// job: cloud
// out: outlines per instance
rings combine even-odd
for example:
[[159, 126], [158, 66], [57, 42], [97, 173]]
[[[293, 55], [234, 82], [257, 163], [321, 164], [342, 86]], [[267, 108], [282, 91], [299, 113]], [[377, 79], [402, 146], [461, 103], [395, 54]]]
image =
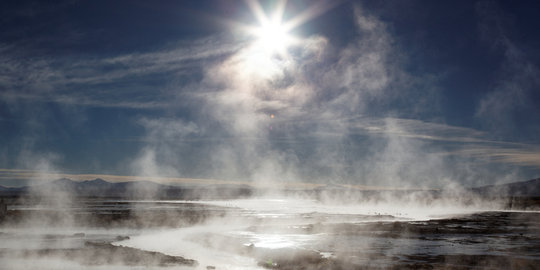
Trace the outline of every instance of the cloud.
[[[17, 160], [18, 167], [32, 170], [44, 173], [53, 172], [57, 170], [57, 164], [61, 158], [60, 155], [53, 152], [36, 152], [31, 150], [31, 147], [27, 147], [19, 153]], [[41, 177], [39, 174], [37, 177]]]
[[[159, 151], [152, 141], [140, 154], [138, 168], [147, 164], [152, 168], [157, 164], [186, 168], [185, 164], [197, 159], [196, 170], [205, 171], [213, 178], [248, 179], [264, 185], [277, 180], [285, 181], [338, 182], [417, 187], [440, 186], [459, 181], [467, 185], [484, 183], [502, 172], [484, 163], [485, 158], [505, 148], [510, 152], [502, 158], [492, 159], [501, 169], [511, 165], [528, 165], [534, 163], [534, 153], [521, 152], [525, 147], [534, 145], [518, 144], [492, 139], [490, 134], [474, 129], [399, 117], [400, 111], [424, 104], [434, 97], [431, 92], [423, 98], [404, 101], [403, 97], [422, 96], [418, 89], [412, 89], [424, 78], [416, 78], [404, 70], [399, 50], [383, 22], [374, 16], [367, 14], [357, 5], [354, 15], [357, 37], [344, 47], [338, 47], [327, 37], [315, 35], [306, 38], [285, 57], [255, 55], [249, 43], [226, 58], [205, 67], [203, 77], [199, 83], [190, 85], [190, 92], [182, 91], [182, 97], [195, 102], [198, 106], [193, 113], [196, 127], [196, 138], [191, 133], [167, 132], [167, 126], [175, 126], [174, 121], [179, 121], [183, 131], [187, 123], [181, 118], [156, 119], [155, 128], [147, 128], [149, 136], [163, 143]], [[515, 176], [519, 174], [514, 170], [508, 170], [505, 174]], [[405, 104], [404, 108], [390, 106], [396, 103]], [[158, 163], [156, 156], [168, 156]], [[163, 138], [155, 133], [173, 134]], [[191, 148], [184, 145], [192, 141]]]
[[170, 176], [183, 175], [182, 170], [184, 166], [183, 161], [195, 157], [188, 156], [184, 156], [183, 149], [185, 149], [185, 145], [182, 139], [192, 136], [197, 136], [200, 132], [199, 128], [192, 122], [186, 122], [176, 119], [165, 119], [167, 118], [153, 119], [143, 118], [138, 121], [147, 130], [145, 138], [146, 145], [140, 150], [138, 154], [130, 163], [131, 170], [135, 175], [142, 176]]
[[449, 152], [445, 154], [467, 156], [471, 156], [479, 159], [485, 162], [493, 162], [507, 164], [511, 164], [521, 166], [540, 167], [540, 147], [531, 144], [529, 147], [520, 147], [510, 148], [502, 146], [493, 145], [489, 146], [481, 145], [473, 145], [454, 152]]
[[[61, 104], [100, 107], [114, 107], [144, 109], [153, 109], [163, 107], [167, 104], [166, 82], [170, 80], [158, 81], [165, 75], [177, 77], [187, 77], [197, 75], [197, 70], [204, 68], [205, 63], [210, 63], [232, 53], [237, 50], [239, 45], [222, 36], [212, 36], [190, 42], [181, 42], [153, 52], [135, 53], [109, 57], [89, 56], [76, 57], [67, 55], [57, 55], [49, 57], [45, 55], [35, 56], [31, 48], [19, 49], [15, 46], [0, 44], [0, 62], [4, 71], [0, 77], [0, 86], [3, 90], [0, 95], [3, 101], [11, 101], [22, 100], [42, 102], [53, 102]], [[151, 92], [156, 94], [151, 96], [143, 92]]]
[[315, 103], [323, 103], [325, 112], [337, 116], [342, 115], [361, 114], [368, 110], [367, 106], [377, 100], [390, 98], [389, 92], [391, 84], [397, 81], [397, 73], [401, 72], [399, 64], [391, 59], [396, 59], [397, 51], [392, 45], [392, 38], [386, 30], [386, 25], [375, 17], [365, 14], [360, 7], [356, 5], [354, 18], [356, 24], [357, 38], [351, 42], [343, 49], [338, 48], [336, 59], [329, 59], [332, 55], [327, 56], [324, 62], [315, 63], [324, 67], [316, 76], [322, 78], [321, 83], [317, 89]]
[[[451, 148], [447, 148], [439, 149], [441, 155], [454, 155], [466, 158], [471, 157], [480, 158], [484, 160], [490, 158], [492, 162], [529, 166], [540, 167], [539, 159], [540, 155], [540, 146], [535, 144], [518, 143], [512, 142], [492, 140], [488, 139], [486, 133], [478, 130], [442, 124], [426, 122], [414, 119], [406, 119], [387, 118], [383, 119], [356, 119], [354, 126], [359, 129], [360, 133], [365, 132], [425, 141], [437, 144], [445, 143], [450, 144]], [[388, 122], [394, 123], [389, 127]]]
[[519, 32], [519, 29], [512, 29], [512, 18], [503, 12], [495, 2], [482, 1], [477, 4], [477, 12], [479, 16], [479, 31], [484, 41], [489, 44], [494, 52], [502, 52], [503, 60], [498, 71], [498, 79], [492, 85], [493, 89], [482, 98], [476, 110], [476, 117], [488, 126], [494, 134], [501, 136], [512, 136], [531, 137], [523, 133], [538, 132], [538, 126], [532, 125], [517, 125], [524, 122], [535, 121], [534, 116], [530, 119], [531, 115], [540, 115], [540, 111], [534, 103], [534, 94], [540, 86], [540, 71], [536, 64], [529, 59], [528, 55], [514, 39], [510, 31]]
[[[216, 120], [222, 133], [230, 139], [223, 144], [215, 145], [212, 152], [211, 163], [216, 171], [227, 177], [241, 176], [264, 183], [279, 179], [318, 181], [348, 181], [407, 185], [435, 183], [446, 175], [437, 176], [448, 164], [438, 155], [424, 152], [427, 147], [424, 142], [410, 140], [419, 138], [443, 141], [452, 139], [456, 141], [477, 140], [469, 137], [474, 131], [410, 120], [379, 117], [361, 117], [365, 113], [369, 113], [371, 104], [394, 99], [395, 84], [402, 83], [407, 76], [396, 59], [398, 54], [384, 23], [356, 8], [355, 19], [358, 34], [356, 39], [343, 48], [335, 47], [331, 40], [321, 36], [312, 36], [305, 39], [289, 58], [270, 57], [262, 59], [247, 47], [225, 60], [207, 69], [203, 81], [193, 96], [202, 100], [202, 109], [210, 118]], [[449, 131], [460, 133], [462, 137], [441, 136]], [[422, 133], [422, 128], [431, 131]], [[364, 152], [354, 152], [363, 148]], [[355, 135], [364, 136], [359, 139]]]
[[40, 2], [32, 1], [25, 1], [17, 3], [12, 7], [13, 3], [6, 3], [4, 6], [3, 4], [0, 13], [0, 22], [6, 23], [17, 19], [24, 18], [26, 19], [34, 17], [41, 14], [53, 13], [63, 9], [78, 2], [78, 0], [65, 0], [61, 1], [57, 1], [54, 5], [48, 5]]
[[[414, 117], [425, 112], [432, 113], [437, 103], [437, 88], [432, 79], [409, 74], [405, 68], [407, 59], [384, 21], [356, 5], [353, 14], [354, 38], [344, 45], [333, 40], [331, 36], [314, 35], [306, 37], [290, 49], [288, 55], [268, 55], [256, 50], [248, 40], [216, 35], [192, 41], [181, 41], [156, 50], [108, 56], [85, 56], [35, 57], [12, 46], [0, 46], [0, 58], [8, 74], [0, 78], [1, 100], [10, 104], [22, 100], [49, 102], [73, 106], [144, 109], [160, 110], [132, 115], [133, 122], [144, 134], [137, 138], [135, 156], [126, 159], [126, 174], [141, 176], [176, 176], [219, 179], [250, 180], [263, 185], [277, 181], [336, 182], [418, 187], [441, 186], [457, 181], [469, 185], [485, 182], [497, 174], [519, 176], [519, 169], [506, 169], [514, 165], [538, 166], [535, 144], [516, 144], [499, 139], [488, 132], [446, 124], [436, 116], [426, 119]], [[525, 104], [532, 88], [520, 82], [530, 80], [536, 73], [535, 68], [523, 64], [511, 49], [508, 53], [508, 71], [494, 91], [483, 98], [476, 117], [491, 121], [503, 114]], [[502, 102], [521, 95], [525, 96], [515, 101]]]
[[[327, 42], [323, 37], [315, 36], [306, 39], [297, 49], [303, 54], [286, 57], [277, 57], [273, 55], [260, 55], [256, 48], [249, 44], [221, 62], [217, 62], [205, 68], [204, 76], [199, 85], [193, 86], [189, 93], [182, 92], [183, 97], [194, 101], [201, 106], [194, 112], [196, 124], [203, 132], [198, 136], [221, 137], [227, 140], [213, 141], [199, 149], [198, 153], [205, 153], [208, 159], [200, 158], [197, 165], [206, 164], [206, 171], [211, 171], [217, 178], [241, 178], [264, 182], [275, 180], [303, 180], [298, 170], [300, 161], [296, 151], [274, 145], [272, 140], [275, 136], [272, 130], [294, 140], [300, 130], [294, 124], [287, 127], [277, 125], [296, 118], [320, 113], [319, 109], [311, 105], [321, 87], [313, 84], [308, 78], [310, 65], [315, 66], [317, 61], [323, 61]], [[189, 161], [185, 159], [197, 159], [192, 156], [184, 158], [182, 152], [192, 152], [182, 146], [176, 146], [173, 141], [168, 147], [175, 149], [179, 165]], [[152, 155], [141, 155], [141, 161], [153, 164]], [[175, 141], [185, 141], [185, 136], [177, 133]], [[208, 152], [204, 151], [207, 146]]]

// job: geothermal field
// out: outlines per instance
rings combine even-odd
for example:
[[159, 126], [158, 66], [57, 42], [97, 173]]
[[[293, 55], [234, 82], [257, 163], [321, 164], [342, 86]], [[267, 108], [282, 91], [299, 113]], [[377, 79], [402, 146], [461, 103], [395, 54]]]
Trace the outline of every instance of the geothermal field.
[[[0, 257], [2, 269], [471, 269], [537, 269], [540, 264], [540, 215], [538, 200], [521, 198], [486, 197], [472, 191], [447, 194], [431, 191], [361, 191], [355, 192], [324, 188], [317, 191], [291, 191], [269, 194], [260, 194], [256, 191], [234, 193], [237, 198], [217, 199], [215, 193], [203, 194], [198, 190], [199, 198], [195, 200], [151, 199], [134, 196], [110, 198], [101, 196], [80, 197], [81, 186], [93, 184], [103, 185], [108, 182], [101, 180], [78, 182], [62, 179], [50, 184], [56, 191], [53, 196], [37, 195], [19, 190], [18, 196], [13, 196], [17, 190], [11, 189], [11, 196], [4, 196], [3, 202], [8, 204], [0, 225]], [[101, 189], [101, 195], [113, 191], [109, 190]], [[79, 186], [78, 192], [66, 190]]]
[[540, 269], [540, 0], [113, 0], [1, 0], [0, 5], [0, 269], [75, 269], [251, 270], [462, 269]]

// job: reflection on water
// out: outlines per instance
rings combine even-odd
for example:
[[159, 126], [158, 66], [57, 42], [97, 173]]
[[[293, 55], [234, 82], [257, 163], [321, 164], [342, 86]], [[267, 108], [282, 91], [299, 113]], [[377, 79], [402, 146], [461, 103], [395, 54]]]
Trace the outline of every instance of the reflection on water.
[[245, 239], [245, 245], [250, 246], [273, 249], [288, 248], [305, 248], [311, 246], [315, 243], [320, 240], [320, 235], [316, 234], [285, 234], [259, 233], [247, 231], [234, 231], [229, 233], [229, 235], [240, 238], [241, 239]]
[[[446, 231], [437, 232], [437, 224], [428, 223], [438, 218], [456, 215], [468, 215], [481, 210], [468, 208], [442, 207], [414, 207], [398, 208], [387, 205], [324, 205], [316, 201], [306, 200], [260, 199], [259, 200], [209, 201], [203, 204], [227, 207], [229, 213], [225, 217], [208, 222], [205, 226], [164, 231], [157, 235], [142, 235], [116, 244], [142, 248], [147, 248], [152, 239], [175, 239], [171, 245], [163, 245], [163, 241], [152, 247], [152, 250], [169, 253], [175, 250], [174, 254], [195, 258], [203, 265], [216, 263], [232, 270], [238, 262], [238, 257], [231, 257], [231, 253], [240, 256], [247, 254], [254, 256], [248, 249], [267, 250], [300, 250], [316, 252], [324, 257], [339, 256], [355, 263], [378, 260], [382, 263], [389, 263], [389, 258], [398, 258], [404, 255], [419, 254], [429, 255], [452, 254], [484, 254], [493, 252], [492, 247], [493, 241], [500, 241], [496, 244], [503, 249], [516, 244], [528, 244], [531, 240], [518, 243], [502, 235], [494, 237], [482, 235], [476, 244], [462, 240], [471, 238], [471, 234], [458, 234], [448, 233], [452, 228], [464, 229], [472, 225], [462, 224], [445, 224]], [[396, 227], [394, 221], [402, 221], [411, 226], [425, 227], [426, 236], [418, 236], [408, 228]], [[242, 267], [258, 267], [253, 260], [245, 259]], [[383, 257], [374, 257], [369, 254], [377, 254]], [[222, 258], [218, 262], [214, 258]], [[183, 246], [182, 251], [177, 248]]]
[[[391, 266], [397, 263], [404, 264], [425, 263], [429, 264], [446, 263], [456, 256], [498, 256], [540, 261], [540, 214], [533, 212], [505, 212], [434, 204], [429, 206], [377, 204], [325, 204], [315, 200], [293, 199], [250, 199], [226, 201], [127, 201], [95, 200], [69, 208], [73, 213], [109, 215], [133, 219], [143, 225], [138, 227], [116, 225], [106, 228], [75, 226], [58, 227], [33, 225], [0, 228], [0, 252], [7, 250], [77, 249], [84, 247], [86, 242], [101, 242], [197, 260], [199, 264], [195, 268], [204, 270], [208, 266], [215, 266], [219, 269], [261, 269], [274, 266], [280, 257], [311, 256], [308, 261], [317, 261], [325, 258], [365, 266]], [[23, 212], [54, 211], [45, 207], [18, 206], [17, 210]], [[159, 222], [145, 223], [140, 218], [151, 216], [166, 220], [169, 225], [165, 226]], [[19, 258], [10, 258], [11, 269], [26, 269]], [[62, 265], [62, 258], [47, 260], [54, 266]], [[80, 269], [98, 269], [103, 266], [80, 265]], [[74, 270], [74, 261], [64, 264]], [[192, 215], [203, 215], [205, 219], [193, 218]], [[193, 219], [196, 223], [183, 222], [184, 219]], [[28, 260], [41, 261], [45, 259], [40, 257]], [[469, 263], [477, 261], [477, 257], [471, 257]], [[148, 266], [144, 269], [160, 267]]]

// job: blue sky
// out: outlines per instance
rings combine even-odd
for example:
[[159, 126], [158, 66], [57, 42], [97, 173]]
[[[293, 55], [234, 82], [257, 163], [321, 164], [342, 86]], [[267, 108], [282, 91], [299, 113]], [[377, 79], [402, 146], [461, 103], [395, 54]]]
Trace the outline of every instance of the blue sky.
[[[540, 35], [539, 4], [534, 1], [292, 1], [75, 1], [2, 1], [0, 11], [0, 168], [48, 172], [205, 178], [262, 182], [286, 182], [349, 183], [363, 185], [414, 186], [438, 187], [457, 184], [468, 186], [523, 180], [540, 176]], [[281, 5], [283, 9], [282, 23], [295, 26], [286, 33], [291, 40], [278, 51], [261, 44], [259, 9], [270, 18]]]

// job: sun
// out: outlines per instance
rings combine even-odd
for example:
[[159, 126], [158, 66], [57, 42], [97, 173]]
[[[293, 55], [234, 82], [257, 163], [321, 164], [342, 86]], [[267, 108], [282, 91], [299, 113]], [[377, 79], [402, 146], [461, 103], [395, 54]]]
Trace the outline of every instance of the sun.
[[267, 13], [257, 0], [246, 0], [250, 7], [259, 24], [248, 27], [248, 31], [255, 39], [252, 44], [254, 49], [269, 56], [274, 56], [278, 54], [282, 56], [285, 56], [289, 47], [293, 46], [297, 39], [290, 33], [297, 25], [288, 21], [283, 21], [284, 17], [286, 2], [283, 0], [275, 2], [276, 4], [271, 12]]
[[[301, 12], [291, 17], [285, 15], [287, 0], [275, 0], [270, 13], [261, 6], [260, 0], [245, 0], [259, 24], [258, 26], [238, 25], [252, 36], [256, 37], [254, 44], [257, 49], [263, 49], [269, 54], [285, 54], [288, 48], [302, 43], [300, 39], [291, 34], [291, 31], [297, 28], [307, 22], [337, 5], [341, 1], [326, 1], [324, 0], [314, 1], [310, 4]], [[286, 16], [288, 19], [284, 20]]]
[[230, 23], [244, 34], [248, 34], [245, 44], [238, 53], [235, 58], [242, 66], [242, 74], [247, 78], [252, 79], [257, 78], [270, 79], [278, 77], [283, 74], [287, 70], [294, 67], [295, 63], [297, 48], [301, 46], [307, 40], [294, 35], [303, 32], [297, 28], [305, 23], [323, 13], [332, 7], [334, 2], [335, 3], [340, 1], [329, 1], [323, 0], [315, 1], [298, 14], [286, 13], [287, 0], [278, 0], [272, 1], [273, 5], [265, 5], [264, 9], [259, 0], [245, 0], [252, 13], [256, 20], [255, 24], [247, 24], [230, 21]]
[[254, 29], [253, 33], [257, 38], [256, 42], [256, 46], [259, 47], [269, 53], [274, 53], [285, 54], [288, 47], [293, 44], [294, 39], [292, 35], [289, 34], [289, 30], [281, 21], [277, 20], [271, 20], [264, 22], [261, 26]]

